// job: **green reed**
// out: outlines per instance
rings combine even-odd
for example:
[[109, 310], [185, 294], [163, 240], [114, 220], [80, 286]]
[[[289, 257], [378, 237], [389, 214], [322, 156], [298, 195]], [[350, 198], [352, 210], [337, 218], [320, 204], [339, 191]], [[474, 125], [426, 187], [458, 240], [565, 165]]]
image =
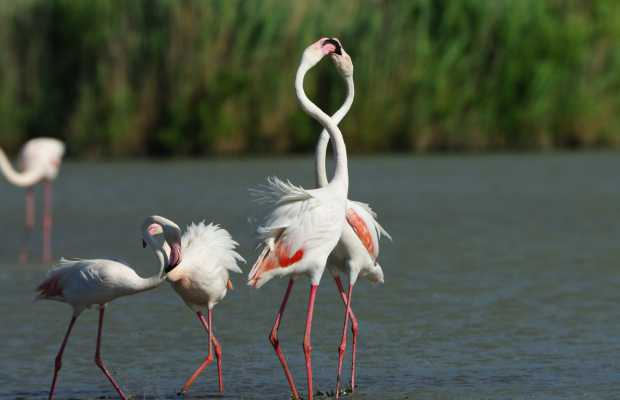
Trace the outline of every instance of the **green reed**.
[[[340, 127], [351, 152], [561, 148], [620, 145], [620, 7], [615, 0], [510, 0], [238, 1], [113, 1], [27, 0], [0, 3], [0, 145], [11, 153], [29, 137], [46, 135], [67, 140], [71, 154], [84, 156], [147, 155], [313, 151], [321, 127], [300, 110], [294, 97], [293, 80], [302, 50], [322, 36], [339, 37], [355, 64], [356, 100]], [[305, 92], [323, 109], [332, 114], [344, 99], [344, 84], [327, 58], [308, 74]]]

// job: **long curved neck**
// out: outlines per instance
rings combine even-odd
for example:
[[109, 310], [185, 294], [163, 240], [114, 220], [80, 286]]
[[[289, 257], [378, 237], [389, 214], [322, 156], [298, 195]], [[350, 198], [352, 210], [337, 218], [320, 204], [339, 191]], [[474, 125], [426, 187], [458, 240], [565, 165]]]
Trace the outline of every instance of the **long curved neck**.
[[154, 216], [146, 219], [143, 223], [141, 229], [142, 236], [145, 241], [153, 251], [158, 261], [158, 268], [155, 274], [148, 278], [143, 278], [138, 286], [137, 285], [138, 292], [146, 291], [155, 288], [164, 281], [166, 277], [165, 270], [166, 267], [169, 263], [169, 257], [162, 246], [151, 236], [148, 230], [150, 225], [154, 223], [158, 224], [163, 227], [166, 223], [166, 221], [158, 217]]
[[[329, 182], [327, 178], [326, 167], [326, 154], [328, 145], [330, 138], [326, 129], [323, 129], [316, 147], [315, 158], [315, 187], [320, 188], [326, 186]], [[340, 122], [348, 112], [353, 102], [354, 96], [354, 85], [352, 76], [345, 79], [347, 91], [347, 93], [345, 101], [341, 107], [331, 118], [336, 125], [340, 123]]]
[[341, 133], [334, 121], [309, 100], [305, 94], [303, 88], [303, 80], [305, 75], [312, 65], [305, 61], [303, 56], [295, 78], [295, 90], [297, 99], [300, 106], [306, 113], [322, 124], [327, 131], [330, 137], [334, 151], [335, 165], [334, 176], [329, 184], [343, 190], [346, 198], [348, 190], [348, 172], [346, 147]]
[[4, 151], [0, 147], [0, 170], [8, 181], [14, 185], [21, 187], [28, 187], [33, 185], [38, 182], [42, 178], [42, 174], [39, 170], [33, 169], [27, 170], [21, 173], [14, 169]]

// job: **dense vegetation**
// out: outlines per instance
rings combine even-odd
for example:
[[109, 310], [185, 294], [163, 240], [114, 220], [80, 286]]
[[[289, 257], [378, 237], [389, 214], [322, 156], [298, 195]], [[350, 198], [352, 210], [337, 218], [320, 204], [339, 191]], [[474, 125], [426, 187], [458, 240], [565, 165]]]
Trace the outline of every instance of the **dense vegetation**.
[[[294, 98], [293, 79], [302, 49], [323, 36], [339, 37], [355, 64], [356, 101], [341, 127], [350, 151], [422, 151], [452, 149], [545, 148], [576, 146], [616, 146], [620, 144], [620, 3], [615, 0], [442, 0], [293, 1], [261, 0], [180, 1], [172, 0], [131, 1], [11, 0], [0, 3], [0, 146], [13, 153], [28, 137], [52, 136], [67, 140], [71, 154], [88, 157], [143, 154], [149, 155], [312, 151], [321, 128], [300, 110]], [[344, 83], [326, 58], [306, 77], [306, 92], [324, 111], [335, 112], [344, 97]]]

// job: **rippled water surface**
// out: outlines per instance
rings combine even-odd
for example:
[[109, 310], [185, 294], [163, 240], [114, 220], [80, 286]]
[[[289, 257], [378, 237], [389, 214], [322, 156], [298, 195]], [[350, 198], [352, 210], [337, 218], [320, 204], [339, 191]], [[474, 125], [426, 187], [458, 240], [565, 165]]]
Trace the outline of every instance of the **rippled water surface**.
[[[379, 259], [387, 282], [376, 287], [362, 280], [355, 287], [352, 304], [359, 324], [355, 398], [371, 399], [536, 398], [619, 398], [620, 371], [620, 153], [606, 153], [356, 158], [350, 159], [350, 198], [369, 203], [395, 242], [382, 241]], [[182, 226], [202, 219], [222, 224], [241, 244], [239, 251], [250, 263], [252, 244], [245, 240], [252, 228], [246, 219], [257, 207], [246, 188], [255, 188], [271, 174], [308, 188], [313, 185], [311, 158], [197, 161], [88, 163], [65, 162], [54, 188], [53, 257], [115, 257], [127, 260], [141, 276], [151, 275], [157, 267], [151, 251], [141, 247], [140, 224], [147, 215], [162, 214]], [[70, 306], [50, 301], [32, 302], [35, 288], [52, 264], [41, 263], [41, 234], [39, 225], [33, 236], [31, 262], [21, 265], [16, 262], [24, 215], [24, 190], [0, 181], [0, 399], [47, 399], [55, 358], [71, 316]], [[176, 394], [207, 355], [207, 337], [196, 315], [179, 299], [167, 282], [157, 289], [111, 302], [107, 308], [101, 357], [125, 393], [147, 399], [178, 398]], [[240, 275], [231, 278], [235, 287], [213, 311], [213, 330], [223, 349], [224, 393], [218, 393], [216, 365], [208, 366], [190, 388], [189, 398], [290, 399], [290, 389], [268, 338], [288, 282], [278, 279], [251, 293]], [[56, 399], [119, 398], [94, 361], [98, 313], [87, 310], [78, 318], [66, 349], [56, 392]], [[344, 309], [331, 276], [326, 272], [318, 290], [312, 329], [314, 382], [322, 391], [334, 389]], [[306, 277], [297, 279], [280, 330], [280, 341], [299, 392], [307, 393], [302, 343], [309, 289]], [[343, 376], [350, 376], [350, 341]]]

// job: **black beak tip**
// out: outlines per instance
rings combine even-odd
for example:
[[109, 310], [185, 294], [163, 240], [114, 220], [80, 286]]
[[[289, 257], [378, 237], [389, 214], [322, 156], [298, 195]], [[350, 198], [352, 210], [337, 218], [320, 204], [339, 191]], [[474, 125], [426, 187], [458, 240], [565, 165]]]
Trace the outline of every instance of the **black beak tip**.
[[176, 265], [168, 265], [165, 270], [166, 273], [168, 273], [172, 271], [178, 264], [174, 264]]
[[335, 40], [331, 38], [330, 38], [328, 39], [327, 39], [323, 42], [322, 47], [326, 45], [326, 44], [330, 44], [334, 45], [336, 49], [335, 49], [334, 53], [340, 55], [342, 55], [341, 49], [341, 45]]
[[146, 248], [147, 246], [147, 244], [145, 240], [143, 238], [142, 241], [143, 248]]

